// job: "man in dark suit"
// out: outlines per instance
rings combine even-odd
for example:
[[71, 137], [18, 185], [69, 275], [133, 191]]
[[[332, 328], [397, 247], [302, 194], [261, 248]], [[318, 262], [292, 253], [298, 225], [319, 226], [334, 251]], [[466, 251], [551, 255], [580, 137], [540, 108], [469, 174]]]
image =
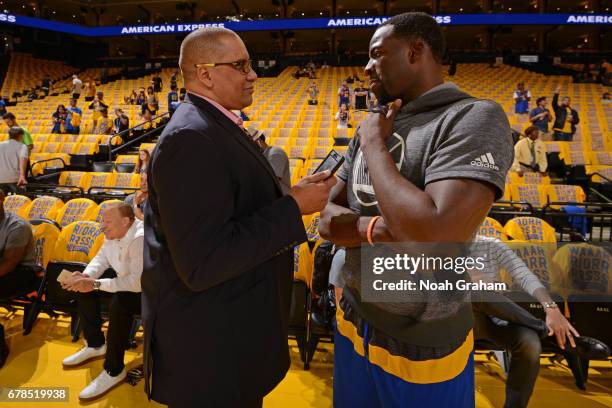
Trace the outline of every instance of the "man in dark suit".
[[[244, 407], [261, 406], [264, 397], [283, 379], [290, 365], [287, 340], [293, 265], [293, 247], [307, 240], [301, 216], [319, 211], [324, 207], [335, 178], [323, 173], [305, 178], [284, 196], [273, 170], [242, 126], [241, 120], [229, 111], [243, 109], [252, 103], [253, 86], [256, 79], [244, 44], [234, 32], [220, 28], [203, 28], [188, 35], [182, 43], [179, 64], [189, 93], [165, 128], [148, 167], [149, 205], [145, 207], [145, 251], [142, 281], [145, 336], [145, 390], [155, 401], [178, 407]], [[152, 374], [152, 384], [149, 388], [148, 374]]]

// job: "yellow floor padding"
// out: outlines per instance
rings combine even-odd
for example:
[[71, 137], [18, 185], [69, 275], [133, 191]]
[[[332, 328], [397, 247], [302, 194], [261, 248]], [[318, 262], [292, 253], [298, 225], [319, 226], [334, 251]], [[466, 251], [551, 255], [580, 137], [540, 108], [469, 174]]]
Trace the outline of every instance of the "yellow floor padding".
[[[74, 369], [64, 370], [61, 363], [63, 359], [81, 347], [81, 342], [72, 343], [69, 333], [69, 320], [64, 317], [52, 319], [45, 314], [41, 314], [31, 334], [23, 337], [21, 328], [22, 312], [8, 313], [0, 308], [0, 321], [5, 327], [9, 346], [11, 351], [8, 361], [0, 371], [0, 387], [69, 387], [69, 403], [0, 403], [0, 407], [30, 407], [34, 408], [57, 407], [76, 407], [80, 406], [109, 408], [158, 407], [162, 405], [146, 401], [141, 382], [136, 386], [122, 384], [98, 400], [85, 404], [79, 404], [78, 394], [102, 369], [102, 360], [97, 360]], [[552, 364], [543, 357], [539, 376], [529, 408], [551, 407], [560, 408], [568, 407], [593, 408], [612, 407], [612, 362], [593, 362], [589, 374], [589, 381], [586, 392], [578, 390], [568, 368], [563, 364]], [[281, 408], [332, 407], [333, 345], [321, 343], [309, 370], [304, 372], [295, 342], [290, 341], [291, 348], [292, 366], [284, 381], [264, 400], [264, 408]], [[503, 373], [498, 363], [479, 353], [476, 357], [476, 407], [481, 408], [503, 407], [504, 395]], [[126, 353], [126, 364], [130, 369], [142, 362], [142, 346]], [[136, 338], [140, 345], [141, 334]]]

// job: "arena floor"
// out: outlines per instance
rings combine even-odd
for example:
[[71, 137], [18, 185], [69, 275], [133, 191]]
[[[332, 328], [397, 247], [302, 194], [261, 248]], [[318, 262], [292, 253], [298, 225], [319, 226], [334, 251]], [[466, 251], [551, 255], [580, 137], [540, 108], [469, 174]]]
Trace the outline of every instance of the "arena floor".
[[[21, 311], [14, 314], [0, 308], [0, 321], [6, 328], [7, 339], [11, 351], [8, 361], [0, 371], [0, 387], [33, 387], [58, 386], [69, 387], [69, 403], [0, 403], [1, 407], [34, 407], [38, 408], [63, 406], [116, 407], [153, 407], [162, 405], [147, 402], [141, 382], [135, 387], [128, 384], [122, 384], [97, 401], [84, 404], [78, 403], [78, 394], [92, 378], [98, 375], [102, 368], [102, 359], [71, 370], [62, 369], [61, 360], [81, 348], [81, 343], [72, 343], [69, 334], [69, 320], [65, 318], [51, 319], [42, 313], [30, 336], [23, 336], [21, 329], [22, 320]], [[612, 364], [608, 362], [596, 362], [591, 364], [588, 387], [586, 393], [577, 389], [569, 370], [565, 365], [553, 364], [543, 357], [541, 371], [531, 403], [530, 408], [551, 407], [559, 408], [564, 407], [597, 408], [612, 407]], [[286, 378], [264, 401], [264, 407], [277, 408], [330, 407], [332, 403], [333, 352], [330, 344], [322, 344], [316, 355], [309, 371], [304, 371], [294, 342], [291, 349], [293, 364]], [[480, 408], [503, 407], [504, 383], [500, 366], [480, 353], [476, 358], [476, 406]], [[127, 353], [128, 368], [132, 368], [141, 362], [142, 346]]]

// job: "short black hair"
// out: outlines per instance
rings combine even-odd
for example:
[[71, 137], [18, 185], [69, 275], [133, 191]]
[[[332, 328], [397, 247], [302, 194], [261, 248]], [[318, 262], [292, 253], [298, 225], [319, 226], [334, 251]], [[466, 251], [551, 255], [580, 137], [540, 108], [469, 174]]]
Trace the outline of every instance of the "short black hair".
[[548, 98], [545, 96], [544, 96], [537, 98], [536, 103], [538, 105], [539, 105], [541, 101], [545, 100]]
[[435, 60], [441, 64], [445, 51], [446, 44], [444, 36], [440, 27], [435, 19], [428, 14], [420, 12], [409, 12], [393, 16], [380, 26], [393, 26], [393, 35], [411, 41], [418, 38], [424, 41], [429, 47]]
[[6, 120], [15, 120], [16, 118], [14, 114], [9, 112], [3, 115], [2, 118]]
[[24, 131], [21, 127], [15, 126], [13, 126], [9, 128], [8, 134], [10, 139], [16, 139], [20, 136], [22, 136], [24, 135]]

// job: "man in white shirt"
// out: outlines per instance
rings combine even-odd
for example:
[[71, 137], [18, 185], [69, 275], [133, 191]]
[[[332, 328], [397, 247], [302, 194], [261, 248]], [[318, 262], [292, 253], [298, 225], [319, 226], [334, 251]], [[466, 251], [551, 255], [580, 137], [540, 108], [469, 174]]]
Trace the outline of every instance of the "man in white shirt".
[[79, 79], [77, 75], [76, 74], [72, 77], [73, 79], [72, 84], [73, 86], [72, 91], [73, 99], [79, 99], [82, 92], [83, 82]]
[[[141, 286], [140, 282], [143, 266], [144, 229], [142, 221], [135, 219], [133, 208], [123, 203], [110, 205], [104, 213], [102, 224], [105, 240], [99, 252], [82, 273], [74, 272], [68, 282], [61, 285], [64, 289], [78, 292], [77, 304], [86, 343], [85, 347], [63, 360], [64, 367], [74, 367], [94, 358], [105, 356], [104, 369], [79, 395], [80, 400], [91, 400], [99, 397], [124, 380], [126, 376], [126, 372], [123, 359], [133, 321], [134, 315], [140, 314], [141, 304]], [[109, 308], [109, 324], [106, 344], [102, 329], [99, 290], [113, 293]], [[101, 277], [109, 267], [115, 271], [116, 277], [110, 279]]]
[[512, 170], [516, 172], [522, 177], [525, 172], [539, 172], [544, 176], [546, 175], [547, 165], [546, 149], [544, 143], [539, 138], [539, 129], [535, 126], [530, 126], [525, 131], [526, 137], [518, 141], [514, 147], [515, 155]]
[[9, 140], [0, 143], [0, 187], [15, 192], [17, 187], [27, 184], [26, 177], [26, 171], [29, 155], [27, 146], [22, 143], [24, 134], [23, 129], [17, 126], [9, 127]]

